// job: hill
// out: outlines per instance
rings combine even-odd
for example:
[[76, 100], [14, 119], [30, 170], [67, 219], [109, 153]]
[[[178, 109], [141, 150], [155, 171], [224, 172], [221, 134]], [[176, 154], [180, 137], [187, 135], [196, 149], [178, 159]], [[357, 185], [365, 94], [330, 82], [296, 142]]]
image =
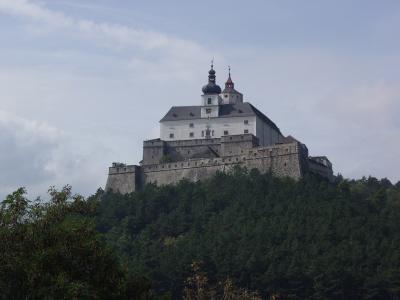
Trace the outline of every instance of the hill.
[[393, 185], [387, 179], [379, 180], [371, 177], [351, 181], [340, 178], [333, 184], [315, 176], [308, 176], [298, 181], [287, 178], [277, 178], [267, 174], [237, 169], [233, 174], [218, 173], [215, 177], [202, 182], [194, 183], [183, 181], [177, 185], [158, 187], [149, 184], [141, 191], [126, 195], [98, 192], [91, 200], [99, 200], [96, 222], [97, 229], [105, 235], [108, 243], [117, 253], [121, 261], [128, 269], [131, 276], [146, 277], [150, 280], [157, 295], [168, 295], [176, 298], [182, 294], [186, 278], [190, 276], [192, 262], [199, 263], [206, 274], [210, 283], [217, 283], [229, 278], [240, 287], [259, 292], [264, 297], [275, 296], [282, 299], [398, 299], [400, 293], [400, 183]]

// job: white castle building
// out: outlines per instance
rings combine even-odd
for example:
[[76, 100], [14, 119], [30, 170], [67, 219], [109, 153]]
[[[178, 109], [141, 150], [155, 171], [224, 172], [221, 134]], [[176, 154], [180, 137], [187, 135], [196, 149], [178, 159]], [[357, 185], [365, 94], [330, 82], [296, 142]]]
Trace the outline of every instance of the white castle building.
[[223, 91], [216, 83], [215, 71], [212, 64], [209, 72], [208, 83], [202, 89], [203, 93], [200, 105], [196, 106], [173, 106], [160, 122], [160, 136], [162, 140], [167, 141], [218, 138], [229, 135], [252, 134], [258, 138], [260, 146], [267, 146], [282, 142], [284, 138], [279, 129], [271, 120], [249, 103], [243, 101], [243, 95], [235, 89], [230, 72]]

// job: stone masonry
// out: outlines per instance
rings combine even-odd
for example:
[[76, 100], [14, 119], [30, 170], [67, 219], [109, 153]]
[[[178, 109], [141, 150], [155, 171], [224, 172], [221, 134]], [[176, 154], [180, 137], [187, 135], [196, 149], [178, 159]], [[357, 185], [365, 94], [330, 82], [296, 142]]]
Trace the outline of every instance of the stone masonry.
[[197, 181], [212, 177], [217, 171], [228, 172], [235, 166], [239, 166], [249, 169], [257, 169], [262, 173], [270, 172], [277, 176], [287, 176], [299, 180], [306, 172], [313, 172], [329, 179], [333, 179], [332, 167], [328, 159], [324, 157], [312, 158], [308, 156], [308, 151], [305, 145], [293, 139], [287, 143], [260, 147], [255, 136], [251, 135], [237, 135], [235, 136], [228, 136], [216, 139], [167, 142], [158, 139], [144, 142], [143, 160], [140, 166], [115, 163], [109, 169], [106, 191], [112, 191], [124, 194], [139, 190], [146, 184], [151, 183], [159, 185], [175, 184], [183, 179]]

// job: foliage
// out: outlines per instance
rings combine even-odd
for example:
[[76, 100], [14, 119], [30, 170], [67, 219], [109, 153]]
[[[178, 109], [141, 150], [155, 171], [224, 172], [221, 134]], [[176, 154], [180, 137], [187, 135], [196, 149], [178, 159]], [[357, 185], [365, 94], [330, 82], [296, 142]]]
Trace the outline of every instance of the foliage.
[[207, 274], [201, 271], [201, 264], [198, 262], [193, 262], [191, 266], [193, 272], [191, 276], [187, 278], [186, 282], [186, 286], [183, 292], [183, 300], [213, 300], [217, 299], [228, 300], [261, 300], [260, 296], [256, 293], [248, 291], [244, 289], [239, 289], [235, 287], [232, 280], [228, 278], [223, 282], [215, 286], [210, 286], [208, 281]]
[[141, 295], [146, 295], [149, 288], [148, 283], [128, 279], [126, 271], [120, 265], [95, 228], [93, 220], [93, 216], [96, 209], [95, 202], [87, 202], [80, 195], [71, 196], [71, 186], [66, 186], [60, 191], [50, 187], [49, 193], [51, 197], [50, 202], [42, 202], [38, 200], [32, 203], [25, 196], [26, 192], [23, 187], [9, 195], [0, 205], [0, 299], [137, 299]]
[[370, 177], [355, 181], [340, 179], [333, 184], [312, 175], [298, 181], [287, 178], [277, 178], [269, 174], [260, 174], [256, 171], [237, 170], [234, 174], [217, 174], [214, 178], [198, 183], [183, 181], [177, 185], [158, 187], [149, 184], [142, 191], [126, 195], [108, 193], [98, 194], [95, 198], [100, 200], [96, 220], [98, 229], [106, 235], [107, 242], [118, 254], [132, 276], [145, 276], [150, 278], [157, 295], [170, 294], [175, 300], [181, 296], [186, 285], [185, 279], [191, 276], [190, 264], [194, 261], [202, 261], [208, 284], [214, 286], [230, 277], [241, 288], [259, 292], [263, 298], [286, 299], [398, 299], [400, 293], [400, 184], [393, 185], [386, 179], [380, 180]]

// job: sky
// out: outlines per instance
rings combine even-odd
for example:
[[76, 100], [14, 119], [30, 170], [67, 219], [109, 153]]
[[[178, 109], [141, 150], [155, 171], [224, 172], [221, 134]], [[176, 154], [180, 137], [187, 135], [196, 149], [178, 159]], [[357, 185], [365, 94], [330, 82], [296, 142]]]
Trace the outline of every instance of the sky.
[[396, 0], [368, 1], [345, 0], [273, 1], [262, 0], [242, 1], [222, 1], [46, 0], [0, 0], [0, 198], [22, 186], [26, 187], [31, 197], [45, 195], [50, 186], [72, 185], [74, 192], [88, 196], [105, 185], [108, 168], [113, 161], [137, 164], [141, 160], [143, 140], [159, 137], [159, 121], [172, 105], [200, 105], [201, 86], [206, 83], [210, 62], [213, 57], [218, 82], [222, 87], [226, 80], [228, 64], [232, 69], [232, 78], [237, 89], [244, 94], [244, 99], [257, 107], [278, 125], [284, 135], [291, 135], [307, 145], [310, 155], [327, 155], [333, 164], [334, 171], [349, 179], [370, 176], [389, 179], [394, 183], [400, 180], [400, 2]]

